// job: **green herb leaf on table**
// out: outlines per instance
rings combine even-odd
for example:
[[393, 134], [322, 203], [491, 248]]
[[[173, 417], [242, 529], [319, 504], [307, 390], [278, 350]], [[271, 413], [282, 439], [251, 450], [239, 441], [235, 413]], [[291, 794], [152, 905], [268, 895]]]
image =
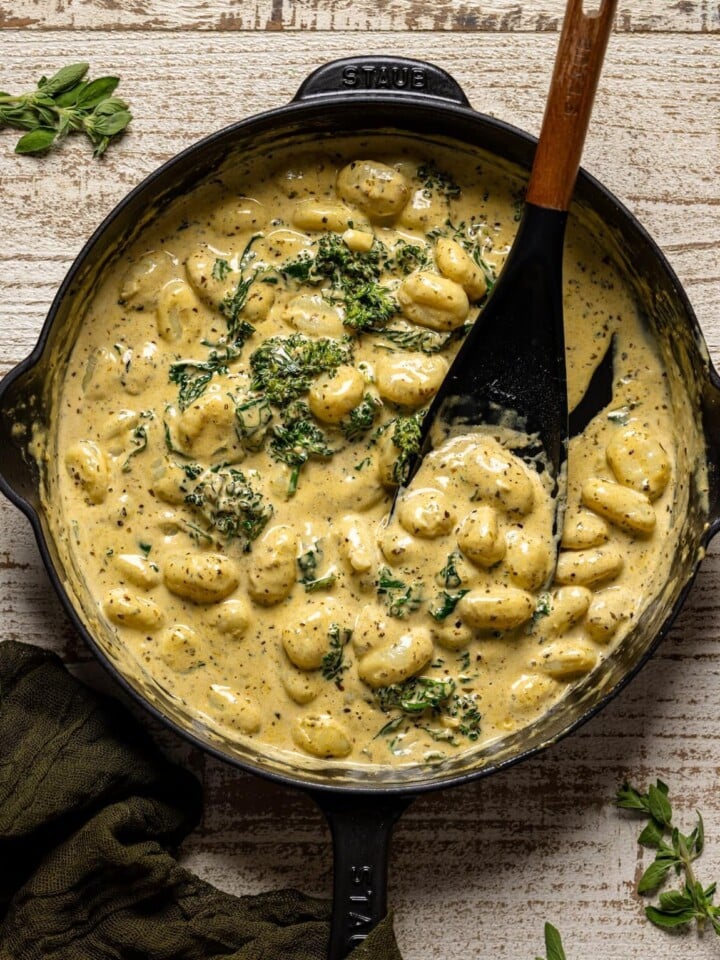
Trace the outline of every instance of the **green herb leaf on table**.
[[655, 859], [644, 871], [638, 884], [638, 894], [651, 894], [658, 890], [673, 872], [684, 877], [681, 889], [659, 892], [658, 904], [646, 907], [646, 916], [655, 925], [662, 928], [674, 928], [687, 925], [695, 920], [701, 932], [708, 924], [720, 936], [720, 907], [713, 903], [717, 884], [705, 887], [695, 878], [694, 864], [704, 849], [705, 837], [703, 820], [699, 812], [697, 823], [689, 835], [684, 835], [673, 822], [673, 813], [667, 785], [658, 780], [643, 793], [627, 783], [617, 792], [616, 803], [618, 807], [632, 811], [649, 820], [637, 839], [640, 844], [655, 850]]
[[546, 956], [545, 958], [536, 957], [536, 960], [567, 960], [559, 931], [551, 924], [547, 922], [544, 928], [544, 933]]
[[104, 153], [112, 139], [123, 133], [132, 118], [125, 101], [112, 95], [120, 80], [116, 77], [101, 77], [89, 82], [85, 78], [90, 65], [83, 62], [65, 66], [50, 78], [42, 77], [33, 91], [17, 95], [0, 92], [0, 127], [7, 126], [28, 131], [16, 143], [15, 152], [19, 154], [42, 154], [72, 132], [84, 133], [94, 145], [94, 154], [97, 158]]

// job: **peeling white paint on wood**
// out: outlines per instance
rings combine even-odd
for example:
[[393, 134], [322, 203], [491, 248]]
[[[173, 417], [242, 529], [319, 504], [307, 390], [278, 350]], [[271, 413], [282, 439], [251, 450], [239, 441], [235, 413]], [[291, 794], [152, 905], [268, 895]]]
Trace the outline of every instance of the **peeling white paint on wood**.
[[[490, 0], [474, 3], [463, 0], [385, 0], [381, 3], [371, 0], [239, 0], [221, 3], [210, 0], [137, 0], [131, 4], [118, 0], [60, 0], [52, 5], [34, 0], [6, 1], [0, 5], [0, 27], [42, 30], [94, 29], [188, 31], [366, 31], [370, 30], [486, 32], [553, 32], [558, 30], [565, 6], [564, 0], [541, 0], [523, 3], [516, 0]], [[616, 30], [628, 32], [670, 31], [684, 32], [720, 30], [720, 15], [716, 0], [645, 0], [639, 3], [626, 1], [619, 3]]]
[[[88, 59], [95, 74], [117, 72], [135, 115], [131, 133], [98, 164], [79, 138], [41, 161], [12, 154], [13, 132], [0, 131], [0, 327], [3, 345], [0, 373], [4, 373], [31, 350], [58, 285], [89, 233], [132, 186], [173, 153], [211, 131], [246, 115], [287, 102], [310, 70], [328, 59], [362, 51], [424, 57], [451, 69], [476, 107], [536, 133], [539, 127], [563, 0], [466, 4], [423, 0], [304, 2], [257, 0], [248, 3], [82, 0], [0, 2], [3, 49], [0, 89], [17, 90], [71, 60]], [[708, 960], [718, 954], [714, 938], [671, 937], [648, 925], [632, 889], [648, 857], [636, 847], [637, 826], [611, 808], [610, 799], [626, 775], [641, 783], [659, 776], [671, 785], [682, 818], [690, 827], [695, 807], [706, 817], [708, 848], [697, 870], [705, 882], [720, 878], [720, 551], [712, 547], [685, 609], [653, 660], [605, 711], [556, 749], [495, 777], [415, 802], [398, 826], [391, 863], [391, 898], [405, 960], [488, 958], [530, 960], [542, 952], [542, 923], [549, 919], [561, 929], [572, 960], [627, 956]], [[694, 304], [716, 362], [720, 360], [720, 46], [713, 32], [720, 27], [718, 2], [649, 0], [643, 3], [621, 3], [584, 164], [639, 216], [667, 254]], [[204, 821], [184, 846], [183, 862], [223, 888], [241, 894], [290, 884], [321, 895], [330, 891], [331, 859], [328, 832], [309, 798], [236, 772], [188, 747], [152, 723], [161, 745], [203, 778], [207, 794]], [[29, 524], [7, 501], [0, 503], [0, 636], [38, 643], [61, 654], [79, 676], [109, 692], [116, 689], [71, 629], [41, 567]]]

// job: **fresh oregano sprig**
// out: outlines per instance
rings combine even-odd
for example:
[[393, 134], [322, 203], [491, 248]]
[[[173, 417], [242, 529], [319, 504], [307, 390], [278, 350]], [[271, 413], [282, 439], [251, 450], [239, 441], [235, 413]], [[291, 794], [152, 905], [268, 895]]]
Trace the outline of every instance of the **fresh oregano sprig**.
[[685, 878], [680, 889], [659, 893], [658, 904], [646, 907], [646, 916], [654, 924], [663, 928], [673, 928], [690, 924], [694, 919], [701, 931], [709, 924], [720, 936], [720, 907], [713, 904], [716, 884], [705, 887], [696, 879], [693, 864], [702, 853], [705, 841], [703, 820], [699, 812], [697, 823], [690, 834], [684, 835], [673, 823], [668, 786], [658, 779], [655, 785], [650, 785], [646, 793], [642, 793], [627, 783], [617, 792], [616, 805], [636, 812], [648, 820], [638, 839], [639, 843], [656, 851], [655, 858], [645, 871], [638, 884], [638, 894], [650, 894], [659, 890], [672, 870]]
[[16, 142], [15, 152], [21, 154], [42, 153], [72, 132], [81, 132], [87, 135], [94, 147], [94, 154], [97, 158], [104, 153], [111, 140], [123, 132], [132, 118], [125, 101], [113, 95], [120, 78], [108, 76], [89, 81], [85, 79], [90, 64], [82, 62], [66, 66], [50, 77], [41, 77], [35, 90], [19, 95], [0, 92], [0, 126], [9, 126], [28, 131]]
[[544, 929], [544, 935], [546, 954], [546, 958], [537, 957], [536, 960], [567, 960], [559, 931], [550, 923], [546, 921]]

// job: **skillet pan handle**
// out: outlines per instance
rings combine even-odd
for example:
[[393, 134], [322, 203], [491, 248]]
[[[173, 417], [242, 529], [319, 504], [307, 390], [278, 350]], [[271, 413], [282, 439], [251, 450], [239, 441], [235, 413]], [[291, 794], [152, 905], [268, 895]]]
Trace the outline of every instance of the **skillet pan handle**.
[[[310, 74], [300, 87], [294, 98], [294, 102], [312, 100], [333, 95], [345, 98], [354, 95], [369, 96], [381, 98], [385, 96], [412, 95], [433, 100], [439, 100], [466, 107], [470, 106], [468, 99], [456, 80], [442, 68], [428, 62], [400, 57], [369, 56], [344, 58], [323, 65]], [[347, 107], [353, 109], [350, 102]]]
[[387, 914], [387, 871], [389, 843], [394, 825], [414, 797], [391, 795], [362, 797], [311, 791], [311, 795], [326, 817], [332, 834], [334, 860], [333, 905], [328, 960], [344, 960], [350, 953]]

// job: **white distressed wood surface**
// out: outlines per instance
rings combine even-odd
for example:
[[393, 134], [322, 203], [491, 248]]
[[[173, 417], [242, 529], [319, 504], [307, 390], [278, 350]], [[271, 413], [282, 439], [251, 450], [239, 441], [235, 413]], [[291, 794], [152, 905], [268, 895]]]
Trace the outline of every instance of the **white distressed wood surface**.
[[[98, 164], [78, 139], [41, 161], [12, 154], [13, 132], [0, 132], [0, 374], [29, 353], [61, 278], [92, 228], [135, 183], [183, 146], [239, 117], [287, 102], [310, 69], [331, 58], [363, 52], [400, 54], [431, 59], [452, 71], [476, 107], [537, 133], [563, 0], [482, 3], [354, 0], [172, 3], [168, 0], [16, 0], [0, 4], [0, 89], [17, 90], [70, 60], [88, 59], [95, 74], [118, 72], [135, 116], [131, 133]], [[696, 806], [705, 813], [709, 843], [698, 872], [707, 882], [720, 876], [720, 551], [712, 548], [683, 613], [653, 661], [602, 714], [544, 756], [495, 777], [417, 801], [398, 826], [391, 864], [391, 901], [396, 910], [398, 936], [406, 960], [531, 959], [541, 952], [543, 921], [549, 918], [562, 930], [570, 960], [605, 958], [708, 958], [718, 956], [719, 944], [711, 935], [670, 936], [648, 925], [633, 889], [644, 860], [634, 841], [639, 830], [614, 811], [609, 801], [625, 775], [642, 784], [658, 775], [669, 783], [688, 822]], [[720, 4], [706, 0], [621, 2], [584, 163], [638, 215], [666, 252], [695, 306], [716, 363], [720, 357]], [[203, 824], [184, 845], [183, 862], [223, 888], [241, 894], [288, 884], [322, 895], [330, 890], [330, 838], [311, 802], [303, 796], [243, 775], [203, 756], [160, 729], [160, 742], [202, 778], [207, 792]], [[28, 640], [58, 651], [78, 674], [106, 690], [114, 689], [67, 624], [40, 564], [28, 523], [4, 500], [0, 505], [0, 637]]]
[[[561, 24], [566, 0], [540, 0], [523, 3], [516, 0], [492, 0], [474, 3], [461, 0], [336, 0], [231, 0], [227, 4], [211, 0], [138, 0], [130, 4], [119, 0], [58, 0], [54, 4], [40, 0], [16, 0], [0, 4], [0, 27], [41, 30], [104, 29], [184, 31], [364, 31], [373, 30], [413, 31], [523, 32], [556, 31]], [[660, 31], [667, 32], [716, 31], [720, 29], [720, 8], [716, 0], [626, 0], [618, 4], [616, 30], [633, 32]]]

